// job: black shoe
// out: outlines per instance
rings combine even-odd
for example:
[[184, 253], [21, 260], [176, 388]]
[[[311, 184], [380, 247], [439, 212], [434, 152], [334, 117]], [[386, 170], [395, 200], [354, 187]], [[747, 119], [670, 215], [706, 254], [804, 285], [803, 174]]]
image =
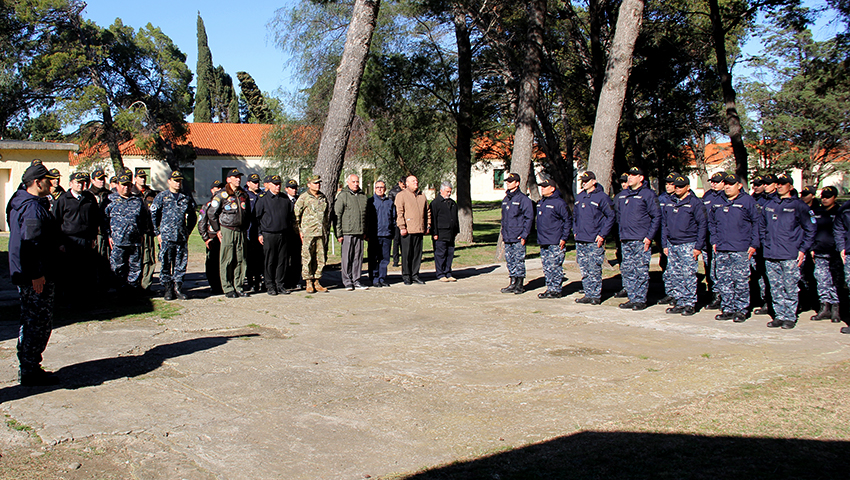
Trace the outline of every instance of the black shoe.
[[601, 298], [592, 298], [585, 296], [575, 300], [576, 303], [583, 304], [600, 305], [601, 303]]
[[675, 306], [666, 309], [666, 313], [671, 314], [681, 314], [684, 312], [685, 308], [684, 306]]
[[625, 290], [627, 289], [622, 289], [613, 296], [616, 298], [627, 298], [628, 296], [628, 292]]
[[845, 334], [850, 334], [850, 326], [845, 326], [847, 327], [843, 327], [840, 329], [840, 333]]
[[501, 289], [501, 293], [513, 293], [514, 290], [516, 286], [516, 277], [510, 277], [510, 281], [509, 285]]
[[400, 263], [396, 262], [393, 262], [392, 266], [395, 267], [400, 267]]
[[390, 287], [390, 285], [389, 283], [385, 281], [381, 281], [380, 284], [381, 287]]
[[238, 293], [234, 291], [230, 291], [230, 292], [225, 293], [225, 297], [228, 298], [238, 298], [239, 296], [239, 294]]
[[632, 310], [638, 311], [647, 309], [647, 304], [644, 302], [634, 302], [632, 308]]
[[685, 306], [682, 312], [683, 317], [684, 316], [691, 316], [695, 314], [696, 312], [695, 306]]
[[274, 287], [267, 287], [267, 294], [271, 296], [277, 296], [278, 294], [278, 292], [276, 288]]
[[770, 310], [767, 306], [763, 306], [753, 311], [753, 315], [768, 315], [770, 314]]
[[769, 328], [778, 328], [783, 326], [784, 322], [780, 320], [774, 319], [767, 323], [766, 326]]
[[177, 288], [179, 289], [175, 289], [175, 295], [178, 300], [188, 300], [188, 296], [182, 291], [182, 289]]
[[619, 308], [624, 309], [632, 309], [635, 304], [636, 303], [630, 302], [632, 301], [627, 301], [627, 302], [619, 304]]
[[721, 298], [718, 294], [713, 301], [708, 305], [707, 304], [706, 309], [715, 310], [722, 308], [721, 307]]
[[735, 318], [735, 313], [731, 312], [723, 312], [715, 316], [715, 320], [725, 321], [727, 320], [731, 320]]
[[668, 305], [675, 306], [675, 300], [672, 296], [668, 295], [666, 295], [666, 296], [659, 300], [658, 303], [660, 305], [666, 304]]
[[249, 297], [250, 295], [248, 292], [244, 291], [238, 291], [237, 294], [240, 297]]
[[167, 301], [171, 301], [175, 299], [175, 295], [173, 287], [170, 285], [166, 285], [165, 288], [163, 299]]
[[796, 324], [796, 322], [792, 321], [783, 321], [783, 323], [781, 327], [783, 329], [791, 329], [795, 328]]
[[371, 287], [376, 288], [381, 288], [382, 286], [381, 282], [376, 280], [375, 280], [371, 282]]
[[413, 283], [409, 277], [403, 277], [403, 283], [406, 285], [412, 285], [412, 283]]
[[516, 280], [517, 280], [516, 285], [513, 291], [514, 294], [522, 294], [525, 292], [524, 287], [524, 278], [526, 277], [517, 277]]
[[736, 323], [742, 323], [746, 321], [747, 317], [746, 312], [735, 312], [733, 322]]
[[18, 376], [20, 385], [29, 387], [44, 386], [50, 386], [59, 384], [59, 378], [55, 373], [46, 371], [40, 368], [38, 370], [24, 374], [19, 370]]
[[291, 292], [288, 290], [284, 287], [280, 286], [276, 286], [275, 289], [276, 290], [278, 294], [288, 295]]
[[426, 283], [426, 282], [422, 280], [417, 276], [413, 276], [412, 278], [412, 282], [416, 284], [423, 285]]
[[830, 319], [832, 315], [832, 305], [828, 303], [823, 303], [819, 312], [811, 317], [810, 320], [815, 321], [827, 319]]
[[545, 299], [554, 299], [561, 298], [561, 293], [559, 292], [546, 290], [545, 292], [538, 294], [538, 298]]

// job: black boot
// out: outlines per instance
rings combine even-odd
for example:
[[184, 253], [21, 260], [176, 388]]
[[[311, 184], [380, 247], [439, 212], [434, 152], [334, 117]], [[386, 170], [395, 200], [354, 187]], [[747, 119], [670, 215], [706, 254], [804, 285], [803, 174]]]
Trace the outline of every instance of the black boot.
[[188, 299], [187, 295], [183, 292], [182, 283], [175, 283], [174, 293], [179, 300], [186, 300]]
[[721, 297], [719, 294], [715, 294], [714, 299], [710, 304], [706, 306], [706, 309], [720, 309], [721, 305]]
[[164, 287], [164, 300], [169, 301], [174, 300], [175, 298], [173, 287], [172, 283], [167, 283], [163, 285]]
[[821, 306], [821, 310], [815, 315], [814, 315], [809, 319], [813, 321], [828, 319], [831, 318], [832, 312], [831, 314], [832, 305], [829, 303], [823, 303]]
[[516, 283], [513, 292], [515, 294], [520, 294], [524, 293], [524, 277], [516, 277]]
[[831, 323], [839, 323], [841, 322], [840, 311], [840, 304], [832, 304], [830, 317], [831, 319]]
[[513, 293], [516, 286], [517, 281], [516, 277], [510, 277], [510, 283], [508, 286], [501, 289], [501, 293]]

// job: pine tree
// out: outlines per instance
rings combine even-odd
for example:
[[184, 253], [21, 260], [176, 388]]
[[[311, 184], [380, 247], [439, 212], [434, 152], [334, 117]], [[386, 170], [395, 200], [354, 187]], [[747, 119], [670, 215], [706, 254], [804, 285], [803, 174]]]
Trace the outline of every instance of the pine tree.
[[213, 84], [213, 77], [212, 56], [208, 45], [208, 41], [203, 20], [198, 11], [197, 26], [198, 60], [197, 61], [197, 83], [194, 114], [194, 122], [203, 123], [207, 123], [212, 121], [212, 100], [211, 87]]

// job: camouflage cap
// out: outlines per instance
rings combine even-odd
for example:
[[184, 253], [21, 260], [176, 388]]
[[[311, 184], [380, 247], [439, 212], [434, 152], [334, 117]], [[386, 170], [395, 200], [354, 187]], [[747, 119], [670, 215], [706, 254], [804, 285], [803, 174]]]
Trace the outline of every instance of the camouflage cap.
[[313, 175], [307, 179], [307, 183], [314, 183], [312, 184], [322, 183], [322, 180], [320, 175]]

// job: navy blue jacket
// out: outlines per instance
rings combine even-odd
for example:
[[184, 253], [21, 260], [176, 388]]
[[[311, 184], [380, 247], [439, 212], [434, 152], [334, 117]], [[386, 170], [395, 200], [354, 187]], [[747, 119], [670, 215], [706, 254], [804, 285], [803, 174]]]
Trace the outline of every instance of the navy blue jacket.
[[812, 213], [808, 206], [796, 197], [784, 198], [773, 197], [765, 203], [760, 217], [759, 230], [764, 252], [764, 258], [774, 260], [788, 260], [797, 258], [799, 252], [807, 252], [811, 249], [816, 231], [816, 222]]
[[537, 206], [537, 215], [536, 219], [537, 229], [537, 243], [542, 246], [549, 245], [558, 245], [561, 240], [567, 241], [571, 230], [572, 224], [571, 215], [566, 203], [561, 196], [559, 191], [556, 189], [551, 196], [542, 198]]
[[760, 209], [754, 198], [742, 190], [735, 199], [730, 201], [725, 195], [712, 205], [709, 215], [709, 223], [710, 241], [717, 251], [732, 252], [740, 252], [747, 251], [750, 247], [758, 249], [760, 245], [759, 228]]
[[9, 266], [12, 283], [21, 286], [32, 286], [32, 280], [44, 277], [49, 281], [51, 276], [50, 266], [54, 264], [55, 257], [58, 246], [59, 229], [56, 221], [49, 211], [50, 203], [47, 197], [37, 197], [24, 190], [19, 190], [11, 200], [9, 205], [10, 209], [9, 222], [10, 227], [9, 250]]
[[576, 242], [595, 242], [597, 236], [606, 237], [610, 232], [614, 224], [616, 216], [610, 197], [605, 193], [602, 185], [596, 184], [594, 190], [589, 193], [583, 189], [576, 197], [573, 213], [573, 231]]
[[694, 242], [694, 249], [700, 250], [704, 249], [708, 225], [706, 211], [702, 201], [690, 190], [685, 197], [681, 199], [673, 195], [668, 195], [662, 211], [662, 236], [661, 240], [662, 248], [667, 248], [671, 245], [679, 245]]
[[826, 255], [834, 254], [836, 250], [833, 229], [834, 231], [834, 220], [841, 207], [834, 205], [831, 209], [827, 209], [820, 204], [812, 210], [816, 221], [816, 233], [812, 249], [813, 252]]
[[104, 204], [104, 219], [106, 227], [107, 236], [112, 239], [115, 246], [130, 246], [142, 244], [142, 235], [151, 227], [150, 214], [141, 197], [134, 195], [124, 198], [117, 193], [111, 193]]
[[369, 238], [393, 236], [395, 227], [395, 212], [394, 201], [388, 194], [383, 197], [373, 194], [373, 196], [367, 199], [366, 214], [366, 224]]
[[161, 237], [161, 241], [180, 243], [188, 241], [190, 232], [194, 229], [197, 221], [197, 215], [195, 211], [195, 203], [192, 196], [179, 192], [175, 194], [169, 190], [158, 193], [150, 207], [150, 213], [154, 228], [154, 234]]
[[630, 188], [622, 191], [617, 196], [617, 218], [619, 225], [619, 232], [621, 241], [642, 241], [646, 238], [653, 239], [661, 223], [661, 215], [656, 195], [645, 180], [637, 191]]
[[260, 196], [264, 192], [260, 189], [260, 193], [255, 193], [251, 191], [246, 187], [244, 190], [248, 197], [249, 201], [249, 223], [247, 231], [247, 238], [250, 240], [257, 240], [259, 235], [259, 223], [254, 216], [257, 201], [259, 200]]
[[533, 205], [530, 199], [517, 188], [513, 191], [507, 192], [501, 206], [501, 234], [505, 243], [515, 243], [520, 241], [520, 239], [527, 239], [531, 231], [534, 213]]
[[847, 201], [842, 204], [834, 218], [833, 231], [836, 248], [837, 251], [841, 251], [850, 252], [850, 201]]

